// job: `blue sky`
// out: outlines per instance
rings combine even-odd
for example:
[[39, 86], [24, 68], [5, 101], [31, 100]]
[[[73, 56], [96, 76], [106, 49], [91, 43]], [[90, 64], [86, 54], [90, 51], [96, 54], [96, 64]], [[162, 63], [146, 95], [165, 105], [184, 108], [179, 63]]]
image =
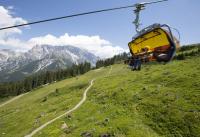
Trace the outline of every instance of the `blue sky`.
[[[132, 23], [135, 17], [133, 13], [133, 9], [126, 9], [122, 10], [108, 12], [84, 16], [68, 19], [60, 20], [52, 22], [34, 25], [33, 25], [28, 28], [20, 28], [23, 34], [14, 34], [9, 37], [14, 37], [18, 39], [23, 41], [27, 41], [32, 38], [45, 36], [50, 34], [56, 37], [60, 37], [66, 33], [70, 36], [84, 35], [85, 36], [98, 36], [102, 39], [110, 42], [111, 46], [118, 46], [124, 49], [127, 49], [127, 44], [135, 33], [135, 29]], [[122, 6], [131, 5], [137, 2], [141, 2], [144, 0], [81, 0], [22, 0], [7, 0], [0, 2], [0, 6], [2, 6], [11, 12], [11, 17], [20, 17], [28, 22], [38, 20], [54, 17], [89, 11], [95, 10], [115, 7]], [[179, 30], [181, 34], [181, 44], [197, 43], [200, 42], [199, 36], [200, 34], [200, 17], [199, 19], [200, 7], [199, 9], [200, 1], [198, 0], [169, 0], [168, 2], [158, 3], [160, 4], [149, 5], [145, 11], [143, 11], [141, 15], [142, 27], [147, 26], [154, 23], [166, 23]], [[4, 48], [7, 46], [6, 45], [0, 46]], [[0, 20], [1, 23], [1, 17]]]

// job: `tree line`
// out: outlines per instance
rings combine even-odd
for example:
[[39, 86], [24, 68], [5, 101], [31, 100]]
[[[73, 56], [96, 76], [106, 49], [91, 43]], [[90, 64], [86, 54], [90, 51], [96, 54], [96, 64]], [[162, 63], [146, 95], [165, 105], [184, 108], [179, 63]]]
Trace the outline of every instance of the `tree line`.
[[[192, 56], [196, 56], [200, 55], [200, 44], [193, 44], [189, 45], [186, 45], [182, 46], [177, 50], [177, 54], [175, 55], [174, 59], [179, 60], [183, 60], [187, 57]], [[103, 60], [101, 60], [97, 61], [96, 66], [96, 68], [104, 67], [115, 64], [119, 62], [125, 61], [129, 58], [129, 54], [124, 52], [123, 54], [115, 55], [114, 57]]]
[[0, 83], [0, 97], [14, 96], [31, 91], [31, 90], [39, 87], [43, 85], [51, 83], [62, 80], [68, 78], [83, 74], [91, 70], [91, 64], [87, 62], [85, 62], [78, 65], [73, 65], [69, 68], [65, 69], [61, 69], [56, 71], [48, 71], [40, 73], [27, 77], [23, 80], [15, 82]]
[[187, 57], [194, 56], [199, 56], [200, 54], [200, 44], [191, 44], [193, 45], [188, 45], [180, 47], [180, 49], [178, 49], [176, 56], [173, 58], [179, 60], [183, 60]]
[[[4, 97], [20, 95], [20, 94], [25, 93], [42, 86], [47, 84], [62, 80], [67, 78], [74, 77], [78, 75], [81, 75], [91, 70], [92, 69], [96, 69], [94, 68], [92, 68], [90, 63], [86, 62], [85, 62], [78, 65], [73, 64], [70, 68], [57, 70], [55, 71], [49, 71], [43, 72], [26, 77], [24, 80], [13, 82], [0, 83], [0, 97]], [[122, 53], [124, 54], [116, 55], [114, 57], [103, 60], [100, 60], [96, 62], [96, 68], [103, 67], [105, 67], [114, 64], [123, 60], [127, 59], [128, 55], [127, 53]]]
[[118, 55], [116, 55], [111, 58], [106, 59], [102, 60], [98, 60], [96, 63], [96, 68], [104, 67], [118, 63], [119, 63], [127, 59], [128, 59], [128, 53], [124, 53], [126, 52], [123, 53]]

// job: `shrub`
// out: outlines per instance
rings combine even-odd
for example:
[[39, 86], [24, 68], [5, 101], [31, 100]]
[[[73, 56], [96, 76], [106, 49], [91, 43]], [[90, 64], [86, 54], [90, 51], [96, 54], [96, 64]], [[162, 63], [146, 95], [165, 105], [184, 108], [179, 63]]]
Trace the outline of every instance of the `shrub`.
[[42, 102], [46, 102], [47, 101], [47, 97], [44, 97], [42, 101]]
[[184, 60], [185, 59], [185, 55], [183, 53], [178, 55], [177, 55], [176, 59], [179, 60]]

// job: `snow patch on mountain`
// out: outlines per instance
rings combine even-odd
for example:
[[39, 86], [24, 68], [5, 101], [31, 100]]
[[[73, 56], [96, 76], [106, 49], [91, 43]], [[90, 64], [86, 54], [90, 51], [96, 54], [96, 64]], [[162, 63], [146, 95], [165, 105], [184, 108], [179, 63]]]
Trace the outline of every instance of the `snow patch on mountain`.
[[[27, 76], [41, 71], [50, 70], [63, 69], [69, 67], [74, 64], [78, 64], [86, 61], [91, 63], [94, 66], [96, 62], [99, 58], [97, 57], [93, 54], [84, 49], [82, 49], [72, 46], [69, 45], [65, 46], [61, 46], [41, 45], [37, 45], [33, 47], [33, 48], [26, 52], [17, 52], [9, 49], [9, 50], [5, 49], [1, 50], [0, 48], [0, 81], [2, 81], [5, 79], [2, 77], [8, 77], [13, 74], [20, 73]], [[8, 80], [10, 80], [9, 77]]]

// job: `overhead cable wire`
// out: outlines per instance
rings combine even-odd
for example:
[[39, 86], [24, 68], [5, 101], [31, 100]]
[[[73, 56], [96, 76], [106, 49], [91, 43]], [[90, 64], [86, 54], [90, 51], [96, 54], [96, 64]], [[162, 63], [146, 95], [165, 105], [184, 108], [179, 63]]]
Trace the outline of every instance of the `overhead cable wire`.
[[116, 7], [118, 8], [113, 8], [98, 10], [94, 11], [86, 12], [75, 14], [64, 16], [52, 18], [41, 20], [30, 22], [16, 25], [4, 27], [0, 28], [0, 30], [4, 30], [18, 27], [31, 25], [36, 24], [47, 22], [58, 20], [69, 18], [80, 16], [92, 14], [104, 12], [109, 11], [124, 9], [131, 8], [138, 6], [138, 4], [140, 5], [144, 5], [153, 4], [160, 2], [169, 1], [167, 0], [159, 0], [157, 1], [149, 2], [139, 3], [133, 5], [126, 6]]
[[145, 5], [158, 3], [167, 1], [169, 0], [160, 0], [156, 1], [148, 2], [138, 3], [144, 5]]
[[10, 26], [6, 27], [0, 28], [0, 30], [4, 30], [8, 29], [13, 28], [24, 26], [36, 24], [47, 22], [58, 20], [64, 19], [66, 18], [70, 18], [80, 16], [91, 14], [93, 14], [103, 12], [117, 10], [130, 8], [135, 6], [133, 5], [129, 5], [131, 6], [126, 6], [114, 8], [99, 10], [88, 12], [87, 12], [76, 14], [69, 15], [60, 17], [53, 18], [42, 20], [31, 22], [26, 23], [17, 25]]

